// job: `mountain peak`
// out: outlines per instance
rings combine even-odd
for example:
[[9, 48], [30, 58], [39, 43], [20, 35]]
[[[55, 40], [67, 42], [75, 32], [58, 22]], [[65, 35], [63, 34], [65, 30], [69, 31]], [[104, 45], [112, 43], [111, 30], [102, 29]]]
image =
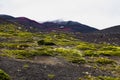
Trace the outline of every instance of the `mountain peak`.
[[24, 17], [15, 17], [18, 19], [23, 19], [30, 20], [28, 18]]

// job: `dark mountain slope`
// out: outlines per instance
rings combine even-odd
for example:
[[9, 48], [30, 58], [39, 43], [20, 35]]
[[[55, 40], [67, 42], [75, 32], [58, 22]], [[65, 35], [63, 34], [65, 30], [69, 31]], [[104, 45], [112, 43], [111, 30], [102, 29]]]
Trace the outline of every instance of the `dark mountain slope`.
[[97, 32], [104, 33], [120, 33], [120, 25], [118, 25], [116, 26], [110, 27], [99, 31]]
[[76, 32], [87, 33], [97, 31], [99, 30], [96, 29], [83, 24], [77, 22], [71, 21], [63, 21], [59, 22], [44, 22], [43, 25], [50, 30], [57, 30], [55, 31], [60, 30], [71, 32]]
[[7, 22], [8, 21], [3, 20], [5, 19], [0, 18], [0, 24], [3, 24]]
[[21, 25], [21, 29], [22, 28], [26, 31], [34, 32], [38, 32], [42, 30], [41, 26], [42, 28], [43, 26], [41, 24], [33, 20], [23, 17], [14, 17], [6, 15], [0, 15], [0, 18], [4, 19], [13, 23], [20, 24]]
[[0, 32], [8, 32], [17, 30], [19, 26], [18, 25], [13, 23], [13, 22], [8, 21], [4, 19], [1, 19], [0, 17]]
[[0, 18], [0, 24], [6, 24], [10, 23], [12, 24], [14, 23], [1, 17]]
[[[113, 27], [107, 28], [99, 31], [95, 31], [97, 32], [87, 34], [83, 34], [83, 36], [79, 38], [82, 39], [84, 41], [96, 43], [107, 43], [116, 45], [120, 45], [120, 26], [115, 26]], [[78, 36], [78, 35], [77, 34], [77, 36]]]
[[24, 29], [25, 27], [26, 31], [35, 32], [40, 32], [41, 31], [46, 32], [55, 31], [59, 31], [74, 32], [88, 33], [90, 32], [99, 31], [96, 29], [83, 24], [77, 22], [71, 21], [66, 21], [56, 22], [52, 21], [54, 22], [49, 22], [39, 23], [33, 20], [23, 17], [16, 17], [16, 18], [11, 16], [5, 15], [0, 15], [0, 18], [7, 20], [12, 22], [21, 24], [23, 27]]
[[13, 21], [7, 20], [5, 19], [0, 17], [0, 31], [4, 32], [8, 31], [6, 32], [13, 31], [11, 32], [22, 31], [26, 31], [25, 27], [22, 25], [16, 22], [11, 22]]
[[11, 21], [16, 22], [24, 26], [24, 27], [27, 31], [34, 32], [39, 32], [43, 30], [42, 27], [43, 29], [43, 25], [33, 20], [23, 17], [18, 17], [15, 19]]
[[0, 18], [8, 20], [12, 20], [16, 18], [8, 15], [0, 15]]

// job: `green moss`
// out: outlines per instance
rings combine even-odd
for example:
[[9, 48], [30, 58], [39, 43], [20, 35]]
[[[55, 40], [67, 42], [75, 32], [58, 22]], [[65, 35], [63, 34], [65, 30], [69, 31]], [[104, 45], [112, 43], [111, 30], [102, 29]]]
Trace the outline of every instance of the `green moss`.
[[0, 48], [15, 49], [25, 49], [32, 46], [32, 44], [24, 43], [19, 44], [21, 43], [8, 43], [2, 42], [4, 43], [0, 43]]
[[117, 49], [117, 47], [113, 46], [104, 46], [99, 50], [109, 50], [116, 51]]
[[97, 58], [96, 63], [107, 65], [105, 64], [111, 64], [115, 63], [115, 61], [107, 58], [99, 57], [101, 58]]
[[64, 48], [60, 47], [62, 48], [56, 48], [55, 47], [54, 52], [59, 54], [56, 54], [63, 57], [66, 59], [71, 62], [76, 63], [84, 63], [85, 61], [85, 59], [81, 56], [83, 56], [79, 50], [75, 49], [68, 49], [70, 48], [66, 49], [68, 48]]
[[23, 67], [25, 69], [29, 68], [29, 65], [28, 64], [24, 64]]
[[48, 78], [51, 79], [55, 78], [55, 75], [53, 74], [48, 74]]
[[100, 54], [95, 51], [91, 50], [86, 50], [83, 52], [84, 56], [99, 56]]
[[18, 32], [19, 30], [18, 31], [16, 25], [12, 24], [0, 24], [0, 32], [4, 32], [11, 33]]
[[[20, 33], [16, 33], [16, 35], [16, 36], [21, 37], [32, 37], [34, 35], [32, 33], [28, 32], [18, 32]], [[14, 34], [14, 35], [15, 35], [15, 34]]]
[[120, 78], [118, 77], [119, 78], [107, 76], [102, 77], [104, 76], [99, 76], [98, 79], [103, 80], [120, 80]]
[[39, 46], [40, 45], [48, 45], [51, 46], [56, 44], [53, 42], [42, 40], [41, 40], [37, 42]]
[[55, 54], [54, 55], [53, 50], [47, 47], [42, 47], [44, 48], [40, 48], [36, 50], [2, 50], [3, 54], [1, 54], [1, 56], [5, 56], [10, 57], [22, 59], [29, 58], [31, 58], [35, 56], [54, 56]]
[[10, 76], [2, 70], [0, 68], [0, 80], [11, 80]]
[[103, 51], [98, 51], [96, 52], [100, 55], [109, 56], [119, 56], [120, 58], [120, 50], [113, 51], [111, 50], [106, 50], [108, 51], [105, 50]]
[[87, 43], [83, 42], [80, 43], [80, 44], [76, 46], [77, 49], [82, 50], [95, 50], [96, 49], [94, 44]]
[[105, 76], [98, 76], [96, 77], [89, 75], [82, 78], [77, 79], [80, 80], [120, 80], [120, 78], [119, 77], [115, 77]]

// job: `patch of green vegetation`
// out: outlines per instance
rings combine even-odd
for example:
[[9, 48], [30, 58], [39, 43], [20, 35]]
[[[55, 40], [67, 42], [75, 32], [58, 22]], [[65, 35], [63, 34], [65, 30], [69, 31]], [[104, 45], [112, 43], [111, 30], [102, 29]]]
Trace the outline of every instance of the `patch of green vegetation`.
[[0, 43], [0, 48], [13, 49], [25, 49], [29, 47], [34, 46], [32, 44], [24, 43], [19, 44], [21, 43], [8, 43], [2, 42], [4, 43]]
[[48, 45], [51, 46], [56, 44], [54, 43], [49, 41], [41, 40], [37, 42], [39, 46], [40, 45]]
[[[88, 46], [87, 46], [87, 44], [85, 44], [86, 46], [84, 46], [84, 51], [83, 51], [84, 56], [102, 56], [103, 55], [103, 56], [120, 56], [120, 49], [119, 46], [112, 46], [112, 45], [107, 45], [107, 44], [105, 45], [105, 44], [92, 44], [92, 46], [89, 46], [89, 43]], [[79, 48], [80, 50], [83, 50], [83, 49], [81, 49]], [[87, 48], [89, 46], [89, 48]], [[93, 48], [92, 46], [94, 46]], [[87, 46], [87, 47], [86, 47]], [[85, 49], [86, 48], [86, 49]]]
[[85, 50], [83, 53], [84, 56], [98, 56], [101, 55], [93, 50]]
[[[27, 58], [31, 58], [35, 56], [43, 56], [41, 55], [48, 56], [61, 56], [68, 60], [69, 61], [75, 63], [85, 63], [87, 60], [86, 61], [84, 57], [89, 56], [89, 57], [94, 56], [98, 57], [103, 56], [120, 56], [120, 48], [119, 46], [115, 46], [104, 44], [96, 44], [84, 42], [77, 39], [72, 36], [73, 35], [62, 33], [53, 33], [55, 32], [47, 33], [37, 33], [23, 32], [17, 32], [19, 33], [14, 33], [11, 35], [14, 40], [11, 44], [11, 42], [7, 43], [6, 42], [0, 43], [0, 47], [5, 48], [0, 52], [3, 52], [2, 56], [7, 56], [17, 58], [23, 59]], [[50, 45], [55, 45], [53, 46], [48, 46]]]
[[76, 46], [77, 49], [82, 50], [96, 50], [95, 45], [93, 44], [82, 42], [80, 44]]
[[106, 76], [102, 77], [104, 76], [101, 76], [97, 77], [101, 80], [120, 80], [120, 78], [118, 78]]
[[31, 54], [29, 51], [25, 50], [2, 50], [3, 54], [1, 54], [1, 56], [5, 56], [13, 58], [25, 59], [26, 58], [33, 56], [33, 55], [32, 51]]
[[117, 47], [113, 46], [104, 46], [99, 50], [109, 50], [116, 51], [117, 49]]
[[69, 61], [75, 63], [84, 63], [85, 61], [85, 60], [82, 56], [81, 52], [79, 50], [75, 49], [64, 48], [60, 47], [62, 48], [54, 48], [54, 52], [58, 54], [58, 55], [63, 57]]
[[109, 56], [120, 56], [120, 50], [113, 51], [111, 50], [106, 50], [108, 51], [105, 50], [103, 51], [98, 51], [96, 52], [100, 55]]
[[56, 44], [60, 46], [74, 46], [80, 43], [78, 42], [80, 41], [66, 39], [61, 39], [57, 41]]
[[22, 59], [31, 58], [35, 56], [52, 56], [56, 55], [54, 54], [52, 49], [47, 47], [43, 47], [35, 50], [2, 50], [3, 54], [1, 54], [1, 56], [5, 56], [10, 57]]
[[96, 63], [103, 64], [104, 65], [108, 64], [112, 64], [116, 62], [115, 61], [107, 58], [99, 57], [98, 59], [97, 57]]
[[58, 53], [62, 53], [59, 55], [66, 56], [72, 56], [81, 57], [82, 55], [79, 50], [75, 49], [65, 48], [61, 47], [59, 48], [54, 48], [54, 51]]
[[0, 68], [0, 80], [11, 80], [10, 76], [2, 70]]
[[17, 33], [14, 33], [14, 36], [16, 36], [24, 38], [28, 37], [28, 38], [33, 36], [33, 34], [29, 32], [21, 32]]
[[3, 32], [0, 32], [0, 37], [8, 37], [6, 38], [13, 36], [12, 34]]
[[11, 33], [18, 32], [19, 31], [16, 26], [17, 25], [11, 24], [0, 24], [0, 32], [4, 32]]
[[56, 54], [54, 52], [52, 47], [48, 46], [43, 46], [43, 47], [36, 49], [40, 55], [45, 56], [55, 56]]
[[117, 77], [104, 76], [100, 76], [96, 77], [89, 75], [82, 78], [77, 79], [80, 80], [120, 80], [120, 78], [119, 77], [115, 78]]
[[24, 64], [23, 67], [24, 68], [26, 69], [29, 68], [29, 64]]
[[51, 79], [55, 78], [55, 75], [53, 74], [48, 74], [48, 78]]

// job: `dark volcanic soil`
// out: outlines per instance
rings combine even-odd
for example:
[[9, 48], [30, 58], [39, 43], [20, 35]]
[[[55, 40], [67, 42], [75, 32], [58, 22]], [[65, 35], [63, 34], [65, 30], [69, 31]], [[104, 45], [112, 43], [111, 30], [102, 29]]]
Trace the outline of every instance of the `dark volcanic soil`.
[[[109, 76], [113, 76], [108, 72], [99, 70], [89, 67], [85, 67], [84, 64], [81, 64], [79, 65], [66, 62], [60, 62], [63, 64], [57, 64], [57, 63], [53, 65], [54, 64], [49, 64], [43, 63], [37, 62], [39, 63], [32, 61], [34, 62], [30, 61], [24, 61], [12, 59], [4, 57], [0, 57], [0, 68], [2, 69], [11, 76], [13, 80], [78, 80], [79, 77], [82, 77], [86, 75], [90, 74], [94, 76], [105, 76], [103, 75]], [[51, 78], [50, 75], [54, 75], [55, 76]], [[53, 58], [52, 60], [54, 60]], [[42, 62], [44, 62], [43, 60]]]
[[120, 45], [120, 33], [91, 33], [87, 34], [82, 34], [81, 36], [77, 35], [75, 36], [81, 40], [88, 42], [97, 43], [106, 43], [116, 45]]

